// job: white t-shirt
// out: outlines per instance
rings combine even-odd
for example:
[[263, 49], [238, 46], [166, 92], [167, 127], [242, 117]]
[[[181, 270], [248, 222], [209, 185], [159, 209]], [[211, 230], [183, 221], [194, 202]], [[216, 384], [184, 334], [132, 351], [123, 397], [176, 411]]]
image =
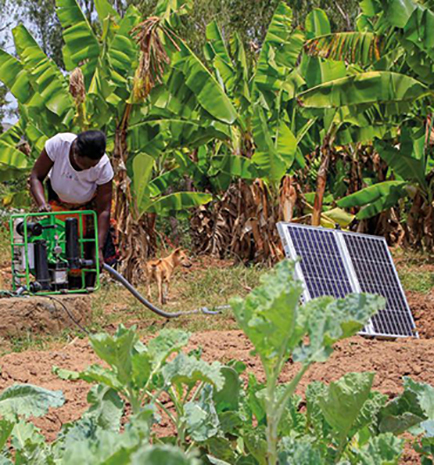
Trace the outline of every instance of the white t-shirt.
[[48, 156], [54, 163], [49, 175], [52, 187], [61, 201], [72, 204], [81, 205], [90, 201], [93, 197], [98, 186], [109, 182], [113, 177], [114, 173], [109, 158], [105, 153], [96, 166], [86, 170], [76, 171], [71, 164], [69, 156], [72, 142], [78, 137], [74, 134], [70, 133], [60, 133], [46, 141], [45, 148]]

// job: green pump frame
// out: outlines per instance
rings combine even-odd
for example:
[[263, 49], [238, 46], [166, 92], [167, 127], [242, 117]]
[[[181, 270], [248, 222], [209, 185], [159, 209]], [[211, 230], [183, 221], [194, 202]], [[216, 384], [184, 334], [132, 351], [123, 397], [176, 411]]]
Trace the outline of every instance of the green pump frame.
[[[97, 215], [93, 210], [82, 210], [80, 211], [69, 211], [38, 213], [12, 214], [9, 221], [12, 263], [12, 280], [13, 292], [18, 290], [17, 280], [19, 280], [22, 286], [24, 284], [29, 292], [32, 279], [32, 274], [29, 267], [28, 246], [32, 241], [28, 239], [27, 230], [28, 220], [33, 218], [44, 219], [48, 219], [48, 225], [53, 226], [59, 223], [57, 216], [66, 216], [70, 215], [78, 216], [79, 236], [78, 238], [81, 256], [84, 257], [84, 245], [87, 243], [95, 243], [95, 268], [87, 268], [81, 269], [82, 288], [71, 290], [67, 289], [55, 291], [38, 291], [35, 295], [48, 295], [88, 293], [90, 288], [86, 288], [85, 279], [86, 273], [93, 272], [96, 274], [95, 286], [92, 287], [92, 291], [98, 290], [100, 286], [100, 282], [99, 271], [100, 267], [98, 249], [99, 251], [98, 240]], [[15, 247], [24, 247], [25, 257], [25, 272], [18, 272], [15, 268], [14, 259], [14, 251]], [[83, 232], [83, 220], [85, 216], [92, 216], [94, 227], [94, 237], [90, 238], [85, 238]], [[14, 224], [17, 219], [24, 220], [24, 236], [21, 242], [15, 242], [14, 235]], [[49, 249], [51, 250], [52, 246], [53, 237], [51, 237], [53, 229], [46, 229], [48, 237], [44, 237], [44, 230], [42, 237], [50, 243]], [[65, 250], [66, 239], [57, 239], [57, 243]]]

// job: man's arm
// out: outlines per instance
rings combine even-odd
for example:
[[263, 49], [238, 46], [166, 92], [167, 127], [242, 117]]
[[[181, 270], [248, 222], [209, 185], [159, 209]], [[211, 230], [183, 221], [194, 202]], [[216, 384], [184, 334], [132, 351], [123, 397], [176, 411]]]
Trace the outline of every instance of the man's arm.
[[50, 211], [51, 209], [49, 205], [46, 200], [44, 191], [43, 182], [47, 176], [53, 165], [53, 161], [49, 158], [45, 149], [43, 149], [32, 170], [30, 177], [30, 191], [38, 206], [39, 211]]
[[98, 232], [99, 254], [102, 258], [102, 252], [110, 226], [110, 220], [112, 197], [113, 184], [111, 180], [109, 182], [98, 186], [96, 194], [96, 211], [98, 219]]

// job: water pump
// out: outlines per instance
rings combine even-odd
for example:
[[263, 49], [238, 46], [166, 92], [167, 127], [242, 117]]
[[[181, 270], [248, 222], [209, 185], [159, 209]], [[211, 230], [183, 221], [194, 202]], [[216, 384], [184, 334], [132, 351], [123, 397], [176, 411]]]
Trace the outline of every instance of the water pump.
[[10, 232], [11, 236], [13, 292], [23, 289], [34, 294], [41, 294], [45, 295], [71, 293], [90, 292], [99, 289], [99, 255], [94, 251], [98, 250], [97, 219], [94, 211], [71, 211], [67, 212], [32, 213], [12, 215], [10, 221]]

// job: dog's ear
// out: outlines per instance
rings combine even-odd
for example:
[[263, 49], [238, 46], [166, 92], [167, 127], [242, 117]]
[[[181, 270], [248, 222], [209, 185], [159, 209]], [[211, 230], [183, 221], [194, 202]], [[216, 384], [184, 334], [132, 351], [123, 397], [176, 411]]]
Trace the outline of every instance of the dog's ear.
[[175, 255], [179, 255], [181, 253], [182, 249], [183, 248], [179, 247], [175, 249], [173, 253]]

